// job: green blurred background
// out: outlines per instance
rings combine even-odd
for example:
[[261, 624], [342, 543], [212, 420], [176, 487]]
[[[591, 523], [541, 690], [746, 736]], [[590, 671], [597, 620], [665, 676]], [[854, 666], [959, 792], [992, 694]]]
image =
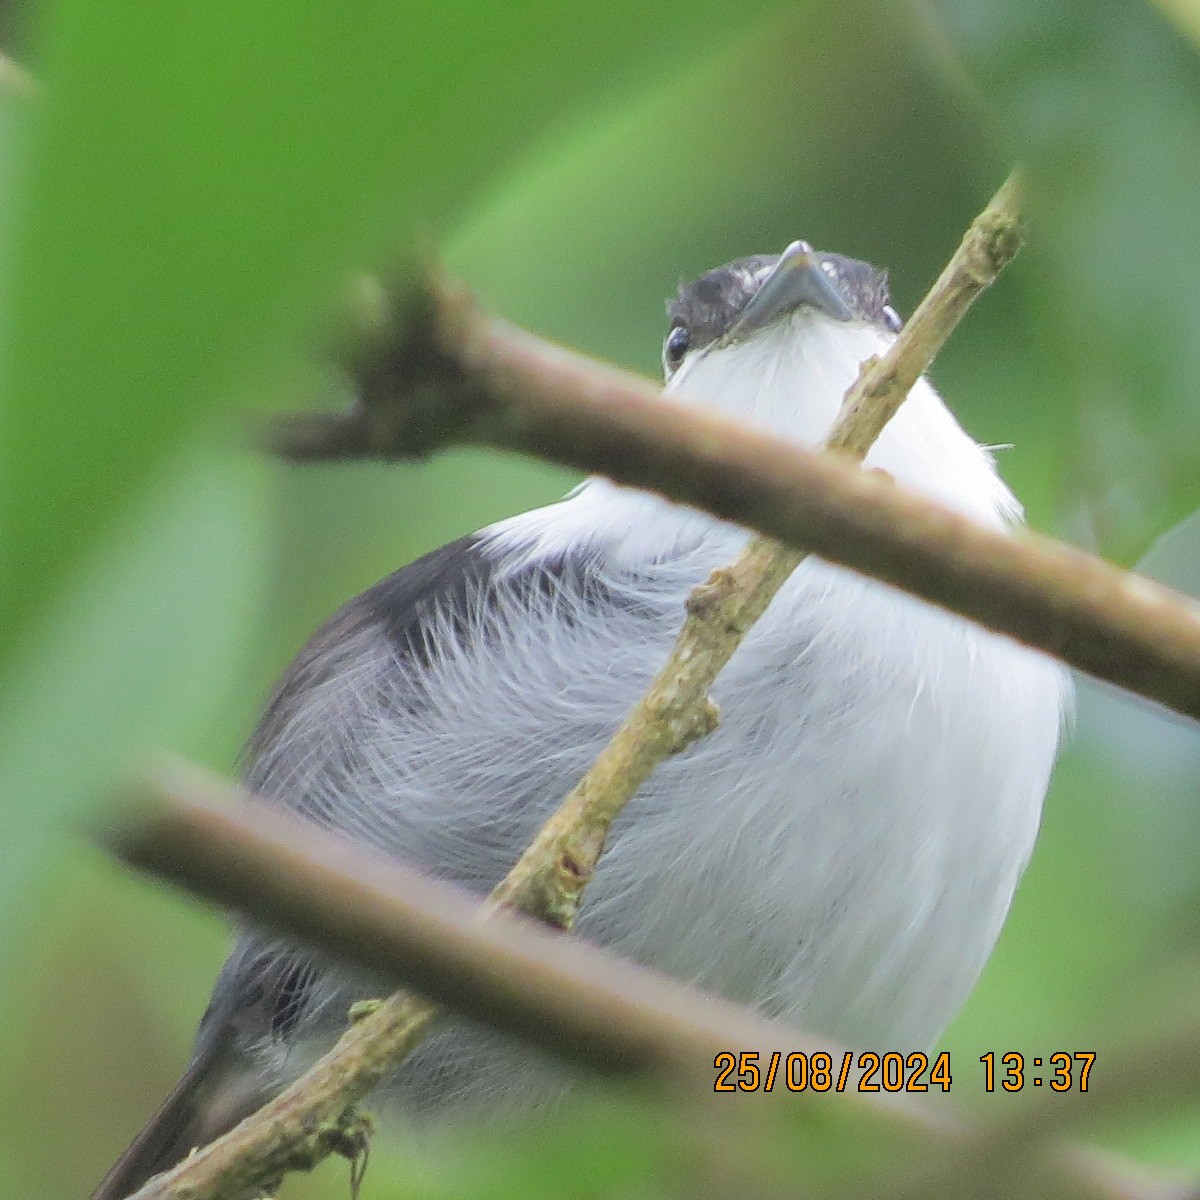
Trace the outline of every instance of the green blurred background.
[[[910, 310], [1015, 157], [1032, 178], [1031, 242], [937, 363], [934, 377], [970, 432], [993, 445], [1035, 525], [1200, 594], [1200, 91], [1198, 0], [994, 0], [633, 3], [273, 2], [147, 6], [64, 0], [4, 10], [5, 44], [38, 75], [41, 94], [0, 101], [3, 395], [0, 417], [0, 803], [4, 813], [0, 908], [0, 1189], [29, 1199], [84, 1195], [175, 1079], [226, 944], [221, 917], [112, 866], [83, 833], [138, 750], [162, 744], [228, 771], [273, 678], [323, 616], [356, 591], [441, 541], [563, 493], [573, 480], [541, 464], [463, 452], [418, 465], [284, 468], [246, 452], [246, 412], [332, 402], [321, 360], [331, 300], [348, 270], [402, 260], [411, 245], [432, 246], [499, 311], [541, 333], [649, 373], [657, 370], [665, 298], [682, 278], [743, 253], [780, 249], [795, 236], [888, 266], [899, 307]], [[955, 1099], [966, 1108], [1020, 1103], [983, 1094], [979, 1053], [1095, 1049], [1098, 1089], [1107, 1055], [1200, 1014], [1200, 732], [1109, 691], [1084, 685], [1075, 729], [1049, 798], [1041, 841], [996, 955], [945, 1043], [956, 1061]], [[633, 1098], [497, 1143], [470, 1132], [403, 1154], [380, 1143], [363, 1195], [575, 1197], [669, 1192], [677, 1146], [652, 1138]], [[1200, 1169], [1200, 1103], [1172, 1088], [1157, 1106], [1087, 1133], [1145, 1161]], [[291, 1181], [285, 1196], [345, 1195], [344, 1167], [328, 1163], [314, 1180]]]

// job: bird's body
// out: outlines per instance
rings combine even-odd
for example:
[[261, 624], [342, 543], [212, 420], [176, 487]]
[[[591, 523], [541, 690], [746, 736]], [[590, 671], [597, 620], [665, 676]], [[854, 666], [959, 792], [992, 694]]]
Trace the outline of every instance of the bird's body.
[[[795, 571], [713, 687], [722, 718], [715, 732], [659, 767], [620, 817], [579, 917], [580, 936], [856, 1049], [927, 1049], [966, 997], [995, 941], [1035, 836], [1068, 690], [1062, 670], [1045, 658], [879, 583], [811, 558]], [[319, 632], [285, 675], [250, 746], [245, 779], [258, 794], [480, 893], [492, 888], [602, 748], [671, 649], [689, 591], [738, 554], [746, 532], [660, 499], [593, 479], [558, 504], [512, 518], [425, 557], [352, 601]], [[710, 404], [812, 445], [826, 436], [863, 359], [885, 350], [895, 333], [881, 278], [832, 255], [826, 273], [849, 303], [850, 319], [803, 302], [741, 340], [723, 341], [779, 259], [731, 263], [710, 297], [697, 281], [672, 313], [694, 342], [669, 384], [679, 397]], [[269, 1094], [339, 1035], [350, 1002], [379, 987], [313, 968], [305, 957], [246, 933], [222, 973], [198, 1043], [199, 1076], [246, 1081], [243, 1100]], [[984, 451], [963, 432], [928, 383], [921, 380], [866, 462], [993, 528], [1018, 519], [1019, 509]], [[443, 1110], [531, 1094], [520, 1056], [487, 1033], [449, 1026], [416, 1052], [386, 1089], [408, 1108]], [[183, 1140], [201, 1135], [193, 1118]]]

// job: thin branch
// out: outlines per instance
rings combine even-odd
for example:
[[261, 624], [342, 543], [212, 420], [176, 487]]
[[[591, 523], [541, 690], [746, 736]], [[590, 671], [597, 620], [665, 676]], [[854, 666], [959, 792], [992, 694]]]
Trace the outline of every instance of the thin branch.
[[[818, 1040], [581, 943], [559, 937], [535, 923], [496, 913], [484, 922], [476, 899], [256, 801], [247, 804], [243, 790], [193, 766], [167, 761], [147, 778], [135, 807], [104, 838], [122, 860], [225, 908], [233, 907], [354, 966], [392, 977], [459, 1012], [528, 1038], [577, 1063], [621, 1073], [645, 1073], [676, 1095], [711, 1096], [712, 1060], [720, 1050], [806, 1051], [823, 1048]], [[136, 1200], [248, 1196], [273, 1185], [285, 1171], [308, 1168], [336, 1147], [350, 1102], [362, 1100], [387, 1070], [378, 1054], [395, 1028], [421, 1031], [433, 1017], [434, 1005], [398, 993], [352, 1027], [322, 1070], [306, 1077], [228, 1134], [141, 1189]], [[813, 1104], [823, 1127], [841, 1126], [865, 1146], [898, 1136], [921, 1166], [911, 1194], [929, 1195], [931, 1178], [960, 1178], [980, 1147], [996, 1145], [987, 1132], [971, 1130], [913, 1096], [877, 1098], [851, 1088], [841, 1095], [777, 1091], [793, 1104]], [[1006, 1140], [1006, 1154], [992, 1156], [980, 1194], [1007, 1194], [1005, 1182], [1020, 1178], [1023, 1195], [1075, 1196], [1078, 1200], [1165, 1200], [1182, 1194], [1176, 1180], [1139, 1180], [1131, 1166], [1070, 1146], [1036, 1157]], [[734, 1153], [728, 1101], [722, 1098], [719, 1113], [725, 1154]], [[906, 1179], [888, 1166], [888, 1191], [902, 1190]], [[1182, 1064], [1167, 1073], [1184, 1078]]]
[[1022, 243], [1020, 176], [1014, 171], [968, 229], [960, 245], [884, 357], [869, 360], [845, 399], [838, 423], [825, 445], [860, 462], [981, 292], [987, 288], [1017, 253]]
[[1200, 607], [1178, 593], [1059, 542], [1024, 531], [1008, 534], [992, 531], [875, 473], [859, 471], [834, 456], [801, 448], [703, 408], [672, 401], [646, 380], [565, 350], [482, 313], [467, 294], [443, 281], [390, 302], [385, 290], [363, 283], [355, 306], [364, 343], [356, 373], [367, 401], [350, 414], [282, 418], [275, 429], [274, 448], [295, 460], [425, 455], [451, 442], [485, 444], [526, 453], [657, 492], [877, 578], [1060, 658], [1075, 668], [1150, 698], [1192, 718], [1200, 718]]
[[[689, 597], [685, 622], [665, 663], [596, 761], [542, 829], [496, 893], [496, 898], [569, 928], [602, 853], [611, 824], [660, 763], [715, 727], [718, 715], [707, 693], [746, 635], [805, 556], [807, 551], [761, 536], [752, 538], [731, 566], [718, 570]], [[862, 459], [975, 298], [1015, 254], [1020, 244], [1016, 180], [1011, 177], [970, 227], [954, 256], [884, 358], [868, 360], [846, 397], [826, 447], [857, 462]]]

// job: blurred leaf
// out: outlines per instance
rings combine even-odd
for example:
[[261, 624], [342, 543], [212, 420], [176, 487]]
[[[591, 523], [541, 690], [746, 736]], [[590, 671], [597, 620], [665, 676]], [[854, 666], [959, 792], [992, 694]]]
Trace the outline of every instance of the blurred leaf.
[[90, 0], [61, 0], [41, 13], [43, 99], [30, 134], [10, 266], [0, 515], [6, 567], [0, 589], [0, 647], [10, 646], [49, 585], [182, 429], [223, 396], [225, 383], [275, 340], [300, 330], [343, 271], [363, 252], [446, 220], [491, 168], [548, 118], [662, 53], [685, 54], [738, 20], [714, 0], [694, 6], [682, 23], [666, 3], [557, 4], [520, 0], [501, 6], [375, 0], [352, 7], [286, 3], [133, 7]]
[[[661, 20], [666, 4], [556, 5], [525, 0], [502, 6], [373, 2], [350, 9], [308, 4], [190, 5], [180, 9], [62, 0], [38, 12], [43, 94], [35, 106], [5, 106], [4, 119], [20, 123], [21, 178], [7, 190], [17, 207], [5, 214], [4, 403], [0, 418], [0, 680], [0, 789], [16, 810], [6, 846], [14, 866], [0, 887], [16, 888], [44, 845], [45, 828], [141, 730], [144, 714], [172, 708], [159, 690], [190, 631], [168, 623], [176, 601], [216, 601], [193, 574], [217, 533], [241, 536], [238, 517], [207, 531], [199, 517], [153, 572], [117, 538], [91, 560], [92, 582], [70, 574], [73, 563], [146, 488], [146, 475], [243, 376], [268, 372], [285, 340], [301, 333], [345, 269], [364, 254], [447, 220], [484, 174], [546, 120], [668, 48], [685, 54], [736, 20], [712, 0], [681, 30]], [[195, 636], [211, 649], [235, 632], [229, 616], [197, 609]], [[121, 626], [117, 596], [140, 621], [125, 629], [122, 656], [106, 628]], [[179, 704], [171, 728], [185, 729], [190, 708]], [[145, 569], [134, 591], [123, 572]]]
[[1151, 0], [1169, 20], [1171, 20], [1196, 43], [1200, 45], [1200, 4], [1195, 0]]
[[1155, 535], [1200, 505], [1200, 341], [1195, 334], [1196, 291], [1200, 283], [1200, 241], [1195, 236], [1195, 214], [1200, 198], [1200, 65], [1194, 48], [1144, 4], [1121, 0], [1082, 4], [1067, 0], [1021, 0], [984, 6], [972, 0], [934, 0], [946, 31], [999, 111], [1015, 152], [1028, 162], [1035, 186], [1035, 223], [1026, 262], [1037, 266], [1041, 283], [1035, 330], [1047, 353], [1057, 361], [1059, 393], [1046, 396], [1047, 404], [1070, 407], [1076, 421], [1075, 488], [1082, 497], [1083, 536], [1127, 562], [1140, 555]]
[[101, 542], [55, 605], [41, 614], [11, 677], [7, 697], [10, 716], [0, 732], [0, 792], [5, 833], [4, 870], [0, 875], [0, 957], [14, 953], [17, 923], [38, 911], [39, 893], [30, 882], [43, 861], [51, 837], [64, 837], [63, 816], [102, 779], [129, 762], [130, 754], [160, 743], [175, 744], [200, 720], [212, 717], [235, 675], [261, 591], [261, 500], [254, 464], [192, 455], [161, 480], [151, 497]]

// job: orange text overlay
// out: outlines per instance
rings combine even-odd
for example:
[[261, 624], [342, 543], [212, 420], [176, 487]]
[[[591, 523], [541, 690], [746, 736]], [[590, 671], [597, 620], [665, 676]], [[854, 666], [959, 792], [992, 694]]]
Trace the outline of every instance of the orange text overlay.
[[[948, 1051], [931, 1056], [922, 1052], [748, 1052], [723, 1051], [715, 1056], [715, 1093], [791, 1091], [887, 1093], [949, 1091], [955, 1079]], [[986, 1091], [1047, 1087], [1054, 1092], [1088, 1092], [1090, 1072], [1096, 1056], [1095, 1052], [1056, 1052], [1037, 1057], [1012, 1051], [1000, 1055], [990, 1051], [971, 1065], [970, 1078]]]

